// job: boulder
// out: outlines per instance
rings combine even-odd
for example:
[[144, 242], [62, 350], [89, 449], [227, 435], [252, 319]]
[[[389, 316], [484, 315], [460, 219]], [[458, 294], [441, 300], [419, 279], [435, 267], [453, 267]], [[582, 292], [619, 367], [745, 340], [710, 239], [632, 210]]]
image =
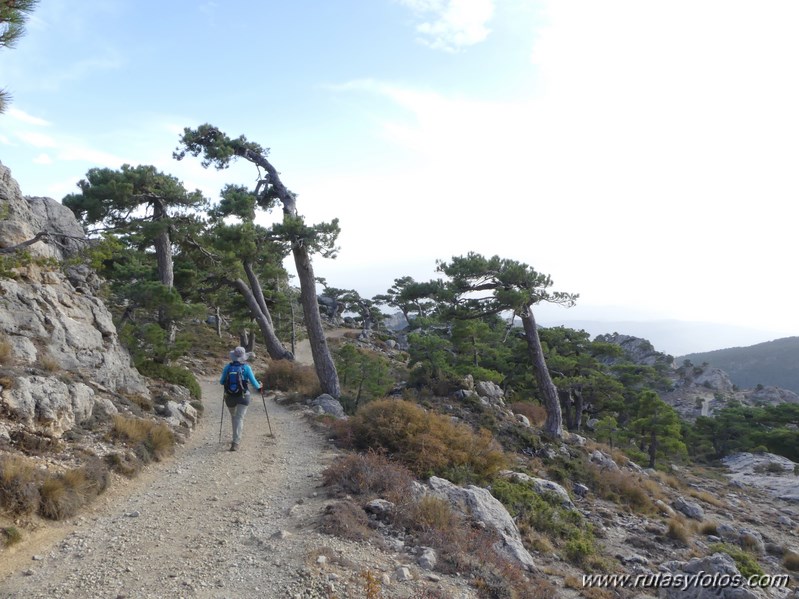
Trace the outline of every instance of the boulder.
[[504, 391], [495, 383], [488, 381], [479, 381], [475, 383], [474, 388], [475, 392], [481, 397], [485, 398], [491, 403], [497, 403], [504, 406]]
[[522, 544], [519, 531], [513, 519], [502, 504], [488, 490], [472, 485], [464, 488], [453, 484], [445, 479], [433, 476], [429, 480], [425, 492], [446, 500], [457, 510], [468, 516], [481, 525], [496, 531], [501, 538], [494, 546], [494, 550], [505, 559], [516, 562], [531, 571], [535, 571], [535, 565], [532, 557]]
[[610, 456], [599, 450], [594, 450], [590, 456], [590, 461], [596, 464], [604, 469], [613, 470], [618, 470], [619, 468], [615, 461]]
[[[687, 562], [672, 561], [661, 564], [660, 568], [662, 572], [681, 577], [687, 584], [694, 580], [698, 584], [689, 584], [666, 586], [661, 586], [658, 591], [659, 599], [764, 599], [769, 596], [764, 590], [752, 587], [731, 584], [732, 581], [743, 579], [732, 558], [726, 553], [716, 553], [703, 558], [694, 558]], [[715, 576], [718, 584], [709, 586], [701, 581], [712, 581]]]
[[345, 417], [344, 410], [340, 402], [328, 394], [323, 394], [308, 402], [308, 405], [316, 410], [319, 414], [329, 414], [340, 419]]
[[673, 501], [672, 505], [676, 511], [680, 512], [689, 518], [700, 521], [702, 521], [704, 517], [704, 511], [698, 503], [687, 500], [681, 496]]
[[512, 482], [524, 484], [528, 486], [540, 495], [553, 495], [558, 498], [561, 506], [571, 510], [577, 510], [568, 493], [562, 486], [555, 482], [540, 478], [537, 478], [523, 473], [505, 470], [500, 472], [500, 476], [512, 481]]
[[418, 565], [425, 570], [434, 570], [437, 563], [437, 554], [435, 550], [426, 546], [425, 548], [422, 548], [422, 552], [420, 556], [417, 561]]

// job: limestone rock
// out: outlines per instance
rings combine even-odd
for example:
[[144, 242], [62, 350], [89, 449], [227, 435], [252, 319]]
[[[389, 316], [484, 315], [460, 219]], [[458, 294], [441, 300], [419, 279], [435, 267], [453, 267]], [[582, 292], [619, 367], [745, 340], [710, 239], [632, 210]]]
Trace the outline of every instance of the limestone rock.
[[345, 414], [341, 403], [328, 394], [323, 394], [308, 402], [308, 405], [323, 414], [329, 414], [337, 418], [344, 418]]
[[[694, 575], [709, 579], [715, 575], [733, 578], [741, 575], [733, 559], [725, 553], [717, 553], [703, 558], [695, 558], [687, 562], [674, 561], [665, 563], [660, 566], [660, 570], [684, 577]], [[744, 586], [723, 586], [719, 585], [712, 588], [705, 588], [701, 584], [676, 586], [670, 588], [663, 587], [658, 590], [660, 599], [708, 599], [712, 598], [729, 599], [765, 599], [768, 595], [760, 589]]]
[[448, 501], [455, 509], [470, 516], [473, 520], [494, 530], [500, 535], [501, 539], [495, 544], [494, 549], [498, 554], [510, 560], [515, 561], [530, 571], [535, 571], [535, 565], [532, 557], [522, 544], [519, 531], [514, 521], [501, 502], [494, 498], [488, 490], [472, 485], [465, 487], [460, 487], [444, 479], [434, 476], [429, 479], [428, 483], [427, 492]]
[[545, 479], [533, 477], [524, 473], [509, 471], [501, 471], [499, 475], [514, 482], [525, 484], [532, 488], [535, 492], [541, 495], [547, 494], [551, 494], [557, 497], [560, 502], [561, 506], [571, 510], [576, 510], [576, 509], [567, 491], [558, 483]]
[[704, 517], [704, 511], [698, 503], [689, 501], [681, 496], [674, 500], [673, 505], [674, 509], [688, 517], [695, 520], [702, 521]]

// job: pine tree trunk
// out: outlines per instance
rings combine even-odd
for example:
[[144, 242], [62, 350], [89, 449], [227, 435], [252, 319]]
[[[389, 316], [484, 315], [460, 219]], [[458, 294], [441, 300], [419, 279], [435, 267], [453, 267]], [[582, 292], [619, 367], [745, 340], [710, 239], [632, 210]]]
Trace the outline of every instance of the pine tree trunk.
[[338, 375], [326, 339], [319, 310], [316, 292], [316, 282], [309, 254], [304, 246], [300, 243], [294, 242], [292, 251], [301, 287], [301, 299], [310, 346], [317, 375], [323, 393], [326, 393], [336, 399], [340, 397], [341, 393]]
[[252, 267], [252, 264], [246, 259], [243, 263], [243, 267], [253, 293], [258, 305], [272, 328], [274, 329], [273, 321], [269, 310], [266, 304], [262, 287], [259, 280]]
[[[159, 281], [170, 290], [174, 284], [174, 273], [171, 241], [168, 227], [164, 227], [153, 240], [154, 245]], [[167, 332], [167, 341], [170, 346], [174, 344], [176, 338], [177, 326], [175, 322], [167, 316], [164, 309], [160, 308], [158, 312], [159, 326]], [[166, 218], [166, 210], [160, 202], [156, 201], [153, 205], [153, 220], [157, 222]]]
[[540, 390], [543, 396], [544, 405], [547, 415], [543, 431], [548, 436], [559, 439], [563, 437], [562, 416], [557, 389], [551, 379], [545, 361], [541, 344], [531, 306], [527, 306], [521, 316], [529, 352], [532, 360], [534, 373]]
[[263, 337], [267, 352], [271, 358], [277, 360], [283, 359], [294, 360], [293, 354], [285, 349], [275, 334], [270, 322], [260, 308], [254, 294], [243, 280], [237, 279], [232, 282], [234, 288], [242, 294], [250, 310], [253, 317], [258, 325]]

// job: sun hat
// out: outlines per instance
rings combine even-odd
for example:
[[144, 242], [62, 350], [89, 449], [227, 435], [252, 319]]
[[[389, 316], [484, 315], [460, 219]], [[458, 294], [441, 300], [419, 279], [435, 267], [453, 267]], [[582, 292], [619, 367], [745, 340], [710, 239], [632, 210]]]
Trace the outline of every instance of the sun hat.
[[244, 347], [239, 346], [230, 352], [230, 358], [232, 362], [238, 362], [242, 363], [246, 362], [248, 358], [248, 354]]

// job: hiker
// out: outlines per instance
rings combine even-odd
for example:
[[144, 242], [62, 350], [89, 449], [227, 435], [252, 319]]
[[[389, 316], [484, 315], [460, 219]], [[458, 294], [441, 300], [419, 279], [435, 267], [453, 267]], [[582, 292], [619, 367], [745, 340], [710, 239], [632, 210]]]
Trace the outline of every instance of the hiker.
[[243, 426], [243, 422], [251, 396], [249, 389], [249, 384], [259, 391], [263, 388], [261, 383], [257, 380], [250, 366], [246, 363], [248, 355], [244, 347], [239, 346], [230, 352], [231, 362], [225, 366], [219, 382], [224, 386], [224, 401], [231, 415], [233, 436], [230, 451], [236, 451], [239, 447]]

